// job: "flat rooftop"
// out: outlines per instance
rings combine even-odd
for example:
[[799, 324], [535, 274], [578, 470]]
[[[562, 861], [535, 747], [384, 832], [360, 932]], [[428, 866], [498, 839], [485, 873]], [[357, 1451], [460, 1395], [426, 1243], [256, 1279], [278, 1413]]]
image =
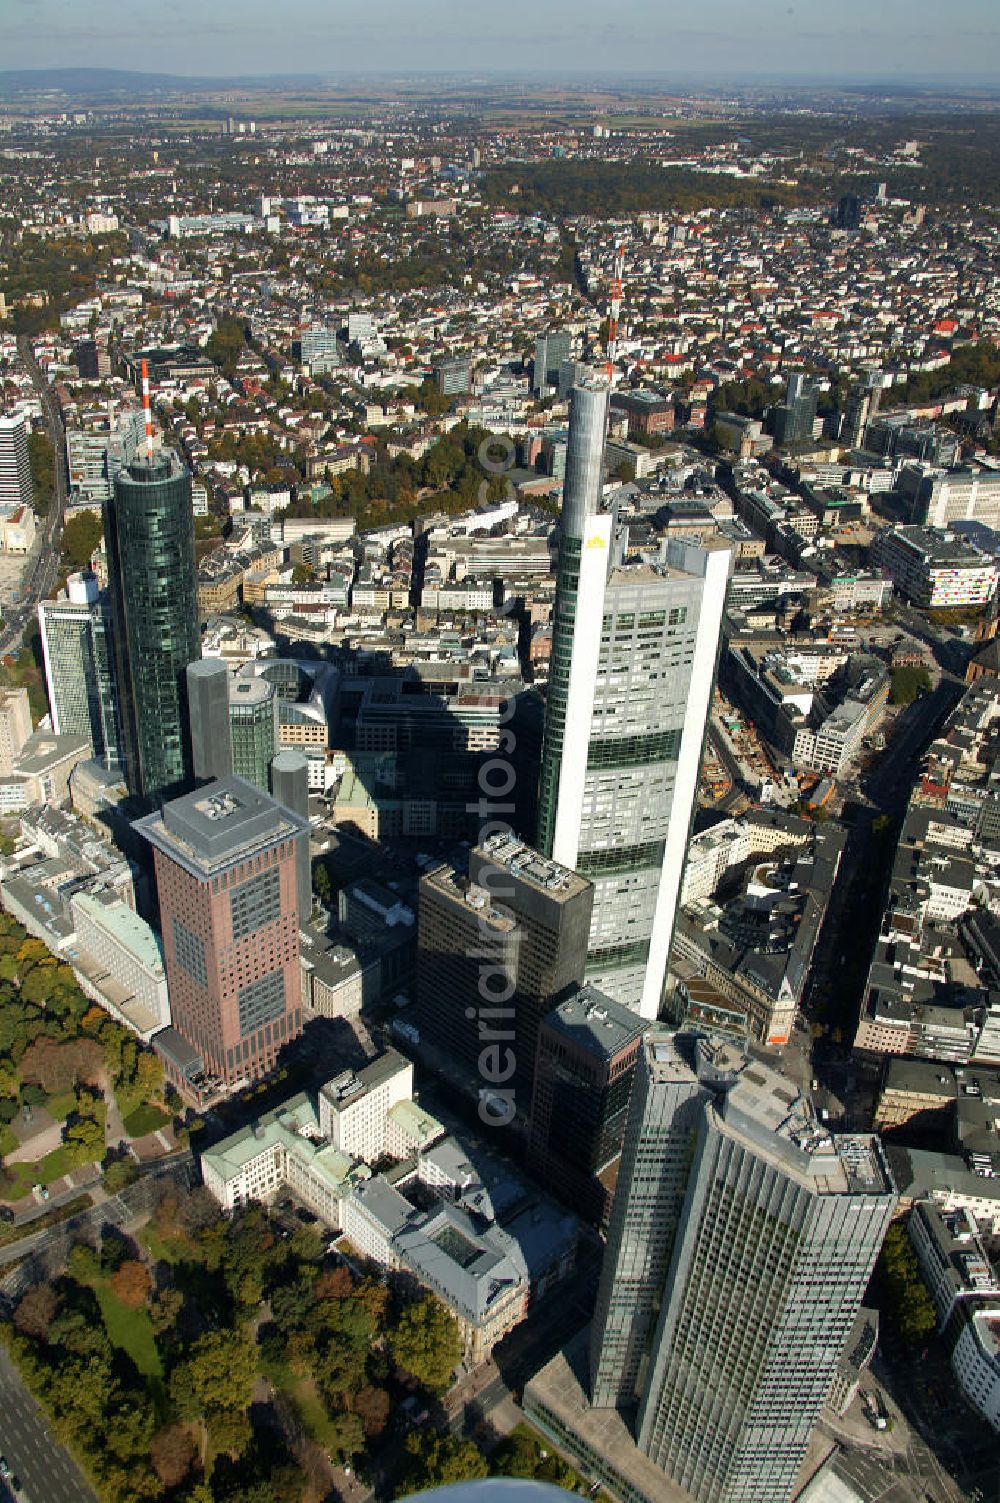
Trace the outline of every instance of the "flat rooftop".
[[308, 831], [310, 824], [240, 777], [231, 775], [165, 804], [161, 811], [137, 821], [135, 826], [148, 841], [201, 880], [225, 869], [230, 865], [273, 846], [279, 841]]
[[581, 1050], [608, 1060], [619, 1054], [642, 1035], [648, 1023], [634, 1012], [609, 998], [595, 986], [587, 984], [546, 1015], [544, 1027], [563, 1036]]
[[588, 1364], [588, 1330], [580, 1333], [526, 1384], [523, 1402], [525, 1413], [590, 1480], [602, 1483], [620, 1503], [689, 1503], [692, 1497], [639, 1450], [619, 1410], [591, 1408], [587, 1394]]
[[116, 941], [140, 962], [149, 971], [159, 977], [164, 976], [164, 963], [162, 945], [153, 929], [132, 909], [120, 899], [99, 898], [87, 893], [74, 895], [73, 905], [110, 933]]
[[892, 1178], [876, 1137], [864, 1134], [833, 1136], [817, 1118], [811, 1102], [785, 1077], [755, 1059], [747, 1064], [722, 1102], [718, 1115], [723, 1130], [735, 1137], [748, 1139], [755, 1148], [779, 1164], [783, 1171], [794, 1174], [818, 1193], [887, 1195], [895, 1192]]
[[509, 871], [517, 879], [531, 884], [552, 896], [568, 898], [585, 889], [590, 883], [576, 872], [545, 856], [507, 832], [497, 832], [476, 848], [474, 854], [483, 857], [491, 864]]

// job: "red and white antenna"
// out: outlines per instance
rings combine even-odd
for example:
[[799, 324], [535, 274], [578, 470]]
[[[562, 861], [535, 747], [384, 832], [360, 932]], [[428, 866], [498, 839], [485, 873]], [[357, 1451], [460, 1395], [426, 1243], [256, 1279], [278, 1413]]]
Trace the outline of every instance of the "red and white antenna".
[[153, 456], [153, 431], [150, 400], [148, 361], [144, 358], [141, 362], [142, 395], [145, 424], [146, 448], [147, 458], [151, 463]]
[[617, 352], [617, 344], [623, 287], [624, 265], [624, 246], [619, 243], [615, 246], [608, 325], [608, 336], [606, 346], [606, 373], [608, 385], [612, 386], [614, 382], [614, 368]]

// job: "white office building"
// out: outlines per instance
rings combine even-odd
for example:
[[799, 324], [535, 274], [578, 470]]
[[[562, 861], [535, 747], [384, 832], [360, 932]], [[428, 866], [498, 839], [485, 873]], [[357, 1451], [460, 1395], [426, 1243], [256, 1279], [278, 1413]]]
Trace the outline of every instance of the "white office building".
[[18, 414], [0, 416], [0, 511], [13, 510], [19, 507], [31, 508], [33, 491], [28, 445], [28, 431], [25, 418]]
[[538, 849], [594, 882], [595, 896], [585, 978], [614, 999], [653, 1020], [660, 1006], [714, 681], [731, 554], [727, 548], [709, 551], [677, 541], [664, 542], [656, 552], [636, 554], [602, 498], [602, 472], [608, 409], [608, 388], [591, 384], [574, 388], [572, 395], [539, 804]]

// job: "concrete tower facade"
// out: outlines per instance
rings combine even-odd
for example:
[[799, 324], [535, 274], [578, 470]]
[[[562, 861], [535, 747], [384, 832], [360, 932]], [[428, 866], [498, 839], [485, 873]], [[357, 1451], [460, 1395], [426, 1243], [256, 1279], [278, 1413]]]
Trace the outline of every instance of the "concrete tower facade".
[[185, 671], [192, 755], [192, 770], [195, 778], [208, 780], [230, 776], [234, 770], [229, 721], [229, 689], [230, 671], [223, 659], [207, 658], [190, 663]]
[[312, 894], [308, 799], [308, 762], [304, 755], [293, 750], [285, 750], [274, 756], [270, 764], [270, 782], [273, 799], [304, 820], [306, 828], [297, 840], [296, 862], [299, 899], [300, 921], [304, 923], [312, 913]]
[[28, 443], [28, 429], [25, 419], [19, 415], [0, 415], [0, 507], [32, 506], [33, 488]]

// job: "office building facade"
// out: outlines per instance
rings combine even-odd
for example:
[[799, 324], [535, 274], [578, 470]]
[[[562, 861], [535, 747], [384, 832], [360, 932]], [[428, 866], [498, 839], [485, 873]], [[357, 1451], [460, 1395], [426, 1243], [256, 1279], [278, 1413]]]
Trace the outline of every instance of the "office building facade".
[[66, 432], [66, 452], [69, 481], [72, 492], [82, 501], [103, 504], [111, 498], [115, 481], [122, 468], [132, 463], [140, 451], [144, 436], [144, 416], [140, 409], [125, 409], [96, 426], [85, 428], [68, 428]]
[[605, 1225], [612, 1205], [636, 1061], [645, 1021], [586, 984], [547, 1014], [539, 1026], [533, 1079], [528, 1163], [539, 1182], [594, 1225]]
[[227, 663], [219, 658], [204, 658], [191, 663], [186, 667], [186, 686], [193, 775], [197, 780], [210, 780], [229, 777], [234, 771], [229, 721], [229, 687], [231, 672]]
[[149, 804], [173, 796], [190, 784], [193, 774], [188, 718], [185, 670], [200, 654], [190, 475], [173, 457], [164, 454], [151, 460], [134, 462], [119, 473], [103, 513], [122, 738], [122, 761], [129, 793]]
[[597, 1408], [629, 1408], [638, 1400], [643, 1360], [650, 1344], [659, 1296], [665, 1281], [688, 1180], [691, 1142], [705, 1094], [694, 1065], [675, 1043], [675, 1034], [655, 1026], [642, 1042], [636, 1061], [623, 1148], [591, 1336], [591, 1400]]
[[230, 679], [228, 686], [228, 719], [234, 772], [267, 792], [270, 785], [270, 768], [279, 748], [278, 725], [278, 700], [274, 685], [262, 677], [242, 676]]
[[292, 811], [304, 821], [306, 827], [298, 837], [296, 857], [300, 920], [305, 923], [312, 911], [311, 853], [309, 827], [309, 767], [307, 758], [301, 753], [294, 750], [283, 750], [273, 757], [269, 769], [271, 793], [275, 801]]
[[13, 770], [14, 764], [32, 733], [32, 720], [27, 688], [0, 690], [0, 775], [7, 777]]
[[532, 388], [536, 395], [541, 395], [550, 387], [560, 383], [560, 369], [563, 363], [569, 361], [571, 356], [571, 336], [567, 330], [554, 330], [538, 336], [535, 346]]
[[108, 766], [118, 761], [120, 737], [108, 595], [100, 590], [94, 574], [79, 573], [68, 576], [65, 593], [58, 599], [39, 603], [38, 615], [48, 698], [53, 731], [60, 734], [88, 736], [96, 756]]
[[23, 507], [31, 508], [33, 489], [28, 444], [28, 428], [23, 416], [14, 414], [0, 417], [0, 509]]
[[608, 407], [607, 387], [573, 388], [539, 797], [538, 846], [542, 852], [594, 881], [595, 895], [585, 977], [602, 991], [651, 1020], [658, 1015], [715, 676], [730, 557], [728, 549], [709, 551], [670, 540], [655, 554], [634, 555], [611, 511], [602, 508], [602, 470]]
[[[811, 1433], [850, 1336], [897, 1197], [879, 1141], [869, 1135], [831, 1136], [793, 1085], [765, 1065], [740, 1059], [735, 1046], [658, 1031], [651, 1036], [637, 1079], [593, 1331], [591, 1365], [593, 1402], [619, 1408], [637, 1401], [637, 1448], [700, 1503], [783, 1503], [793, 1497]], [[633, 1261], [646, 1262], [648, 1277], [627, 1283]]]
[[305, 822], [246, 781], [232, 775], [165, 804], [161, 811], [136, 822], [153, 851], [165, 960], [174, 1026], [199, 1054], [205, 1074], [228, 1084], [258, 1077], [273, 1068], [279, 1050], [302, 1030], [296, 849]]
[[527, 1118], [539, 1026], [554, 1004], [580, 985], [592, 904], [592, 884], [502, 832], [470, 851], [468, 875], [444, 865], [421, 880], [418, 916], [417, 1017], [422, 1034], [461, 1065], [478, 1087], [482, 1075], [478, 1064], [484, 1047], [498, 1044], [509, 1072], [501, 1084], [516, 1090], [516, 1109], [521, 1120]]
[[470, 391], [472, 383], [472, 372], [471, 363], [468, 358], [456, 357], [436, 362], [433, 367], [433, 378], [440, 394], [444, 396], [463, 395]]

